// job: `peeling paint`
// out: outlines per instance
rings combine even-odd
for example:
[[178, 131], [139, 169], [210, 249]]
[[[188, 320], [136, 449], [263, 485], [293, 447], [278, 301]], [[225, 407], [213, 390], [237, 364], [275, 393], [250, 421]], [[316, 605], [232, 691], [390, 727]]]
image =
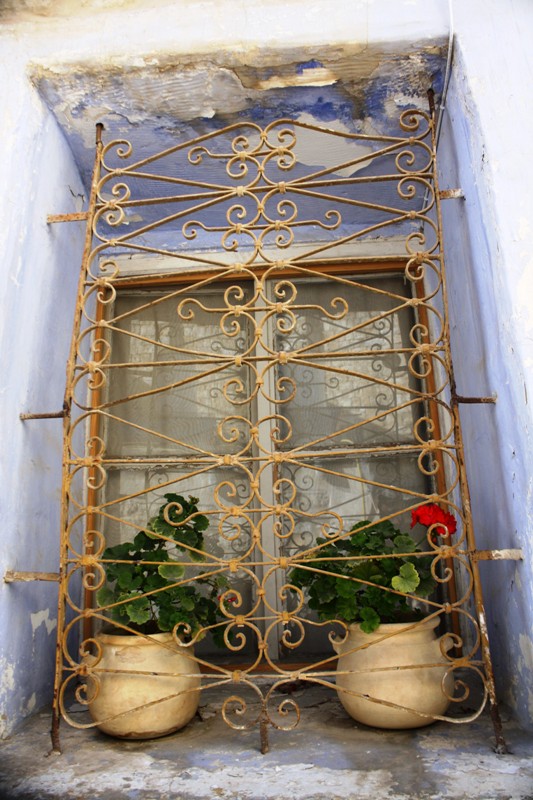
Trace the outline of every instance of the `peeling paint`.
[[12, 721], [8, 712], [7, 699], [15, 688], [15, 669], [13, 664], [9, 662], [4, 657], [0, 657], [0, 740], [8, 736], [12, 728]]
[[4, 692], [13, 690], [15, 687], [15, 669], [13, 664], [8, 662], [4, 657], [0, 661], [0, 687]]
[[35, 693], [33, 693], [26, 704], [26, 713], [29, 714], [33, 712], [36, 706], [36, 702], [37, 702]]
[[51, 619], [49, 615], [50, 611], [48, 608], [35, 613], [31, 613], [30, 616], [33, 635], [39, 627], [44, 624], [48, 635], [50, 635], [57, 626], [57, 619]]
[[521, 664], [520, 666], [521, 670], [525, 670], [533, 672], [533, 639], [525, 634], [520, 634], [519, 639], [519, 646], [521, 654]]
[[397, 129], [398, 106], [427, 105], [426, 91], [432, 84], [438, 92], [444, 70], [447, 41], [411, 42], [408, 51], [393, 52], [381, 44], [327, 45], [321, 48], [318, 60], [315, 47], [292, 47], [285, 51], [259, 50], [244, 57], [231, 51], [207, 54], [201, 59], [185, 54], [175, 57], [161, 51], [150, 58], [138, 56], [128, 67], [98, 58], [78, 64], [35, 63], [31, 70], [32, 80], [61, 126], [88, 182], [93, 158], [95, 124], [101, 121], [106, 127], [106, 138], [134, 138], [140, 150], [150, 142], [150, 152], [157, 152], [175, 144], [176, 137], [197, 136], [239, 119], [262, 123], [281, 117], [286, 118], [309, 114], [320, 124], [341, 123], [352, 131], [386, 134]]
[[[209, 689], [200, 715], [178, 734], [149, 742], [126, 743], [95, 735], [94, 730], [62, 729], [63, 756], [58, 759], [38, 758], [47, 739], [48, 720], [44, 715], [35, 717], [25, 726], [24, 732], [3, 745], [3, 768], [20, 795], [40, 797], [87, 797], [96, 800], [111, 798], [165, 800], [171, 796], [185, 800], [329, 800], [451, 800], [482, 797], [494, 800], [524, 800], [529, 797], [533, 776], [533, 742], [514, 726], [510, 729], [513, 745], [513, 756], [496, 755], [490, 748], [491, 730], [489, 714], [484, 714], [470, 726], [441, 724], [411, 731], [384, 731], [358, 726], [345, 714], [338, 700], [323, 687], [307, 688], [302, 694], [302, 719], [296, 730], [272, 733], [273, 748], [264, 756], [245, 732], [228, 732], [221, 714], [210, 710], [218, 705], [218, 689]], [[87, 713], [78, 708], [78, 722], [83, 725]]]

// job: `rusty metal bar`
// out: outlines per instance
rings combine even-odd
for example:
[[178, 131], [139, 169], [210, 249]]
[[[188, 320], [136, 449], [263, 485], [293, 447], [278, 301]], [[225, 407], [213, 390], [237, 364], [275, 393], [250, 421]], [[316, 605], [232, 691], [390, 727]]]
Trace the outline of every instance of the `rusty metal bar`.
[[263, 707], [260, 718], [259, 727], [260, 725], [260, 751], [263, 755], [268, 753], [270, 749], [269, 740], [269, 730], [268, 732], [269, 723], [268, 712], [264, 706]]
[[24, 571], [7, 570], [4, 575], [4, 583], [23, 582], [42, 581], [59, 582], [59, 573], [25, 571]]
[[[68, 458], [69, 454], [69, 439], [71, 428], [70, 415], [65, 415], [63, 421], [63, 460], [60, 544], [60, 553], [57, 638], [56, 646], [54, 692], [51, 731], [52, 752], [60, 754], [61, 750], [59, 729], [60, 721], [60, 697], [63, 669], [63, 634], [66, 616], [66, 600], [68, 584], [67, 564], [69, 544], [68, 537], [68, 520], [69, 498], [68, 492], [69, 474]], [[103, 150], [102, 135], [104, 126], [99, 122], [96, 126], [96, 144], [85, 236], [85, 240], [79, 278], [71, 344], [67, 367], [67, 376], [63, 408], [71, 408], [72, 403], [74, 376], [75, 372], [78, 338], [82, 324], [84, 287], [90, 260], [93, 231], [93, 221], [96, 207], [98, 183]]]
[[463, 190], [459, 188], [444, 190], [439, 191], [439, 197], [441, 200], [454, 199], [465, 199], [465, 196]]
[[464, 404], [496, 404], [497, 400], [496, 396], [482, 396], [478, 397], [472, 396], [473, 397], [454, 394], [452, 394], [452, 400], [457, 403]]
[[[426, 377], [425, 382], [428, 392], [427, 402], [429, 415], [433, 426], [433, 438], [441, 440], [441, 424], [438, 405], [434, 399], [436, 394], [437, 386], [434, 365], [432, 365]], [[435, 458], [440, 465], [434, 480], [438, 495], [446, 496], [447, 484], [443, 451], [436, 451]], [[456, 603], [458, 598], [456, 577], [453, 560], [450, 556], [446, 561], [446, 568], [451, 572], [451, 578], [447, 585], [448, 598], [452, 605]], [[418, 309], [418, 317], [426, 332], [422, 338], [423, 344], [430, 344], [429, 332], [431, 328], [427, 309], [423, 304]], [[451, 627], [459, 642], [461, 637], [459, 614], [452, 612], [451, 617]], [[423, 299], [426, 291], [424, 279], [415, 284], [415, 290], [418, 298]], [[455, 652], [459, 658], [462, 654], [462, 647], [456, 645]]]
[[469, 554], [473, 560], [490, 560], [494, 561], [501, 560], [523, 560], [524, 557], [522, 549], [496, 549], [492, 550], [477, 550]]
[[47, 224], [52, 224], [57, 223], [79, 221], [87, 221], [89, 218], [89, 211], [83, 212], [76, 212], [64, 214], [60, 214], [50, 215], [47, 216]]
[[[101, 416], [91, 414], [89, 422], [89, 440], [88, 455], [95, 462], [89, 471], [87, 496], [86, 500], [89, 507], [96, 507], [99, 493], [95, 487], [98, 483], [98, 476], [96, 463], [99, 459], [97, 443], [100, 439], [102, 420]], [[96, 362], [102, 359], [105, 331], [100, 324], [104, 321], [106, 307], [104, 295], [97, 300], [95, 319], [97, 324], [95, 331], [96, 344], [94, 355]], [[90, 390], [90, 408], [97, 408], [101, 403], [102, 390], [99, 386]], [[93, 619], [88, 616], [83, 622], [83, 635], [86, 640], [93, 635], [94, 631]], [[84, 602], [86, 609], [94, 606], [94, 594], [87, 585], [84, 591]], [[86, 530], [93, 531], [96, 521], [96, 515], [92, 512], [87, 515]], [[94, 536], [90, 533], [87, 538], [85, 551], [86, 555], [92, 554], [94, 547]], [[88, 572], [87, 566], [84, 573]]]
[[23, 421], [35, 419], [49, 419], [64, 418], [68, 416], [69, 412], [69, 408], [63, 408], [61, 411], [57, 412], [31, 413], [21, 413], [19, 416], [20, 420]]
[[430, 117], [435, 118], [435, 90], [431, 87], [427, 90], [428, 104]]

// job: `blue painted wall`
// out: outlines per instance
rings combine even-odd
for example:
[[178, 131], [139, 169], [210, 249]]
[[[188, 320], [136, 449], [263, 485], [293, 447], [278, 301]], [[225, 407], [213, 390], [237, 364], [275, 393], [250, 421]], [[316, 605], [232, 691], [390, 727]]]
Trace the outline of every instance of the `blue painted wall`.
[[[475, 94], [475, 76], [467, 73], [462, 46], [458, 43], [439, 149], [441, 189], [461, 187], [466, 198], [442, 201], [450, 308], [452, 351], [459, 395], [474, 396], [497, 394], [497, 405], [461, 405], [461, 416], [476, 538], [479, 549], [522, 548], [525, 560], [485, 562], [480, 564], [498, 695], [511, 708], [525, 727], [533, 727], [533, 595], [530, 497], [533, 466], [531, 443], [531, 414], [524, 389], [526, 377], [517, 342], [523, 331], [512, 329], [516, 313], [512, 291], [516, 263], [505, 257], [501, 242], [493, 176], [497, 158], [491, 133], [483, 126]], [[523, 187], [508, 181], [506, 202], [512, 209]]]
[[[8, 570], [58, 571], [59, 520], [62, 448], [62, 420], [20, 422], [20, 412], [58, 411], [62, 407], [68, 351], [84, 230], [80, 223], [53, 227], [46, 224], [46, 214], [74, 211], [85, 190], [64, 137], [24, 75], [12, 68], [17, 58], [13, 55], [10, 75], [1, 80], [2, 106], [11, 112], [5, 116], [0, 168], [4, 189], [0, 198], [0, 217], [4, 222], [0, 282], [2, 300], [0, 417], [2, 421], [1, 473], [2, 501], [2, 528], [0, 554], [0, 577]], [[8, 734], [23, 717], [51, 700], [56, 631], [57, 585], [52, 583], [23, 583], [7, 584], [0, 579], [0, 736]]]

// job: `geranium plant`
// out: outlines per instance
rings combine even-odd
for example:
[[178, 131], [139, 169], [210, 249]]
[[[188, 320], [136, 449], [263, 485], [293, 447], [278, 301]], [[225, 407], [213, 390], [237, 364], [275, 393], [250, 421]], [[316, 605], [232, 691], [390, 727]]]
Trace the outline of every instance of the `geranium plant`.
[[435, 503], [429, 503], [412, 510], [412, 514], [411, 529], [418, 523], [429, 529], [433, 541], [436, 542], [438, 535], [445, 537], [455, 533], [457, 528], [455, 517], [450, 513], [445, 511]]
[[[204, 533], [210, 524], [208, 518], [198, 512], [198, 499], [194, 497], [185, 498], [176, 494], [164, 494], [165, 502], [160, 508], [158, 514], [149, 520], [145, 530], [137, 533], [134, 539], [105, 549], [102, 556], [108, 583], [97, 592], [97, 601], [101, 607], [109, 606], [109, 617], [133, 630], [147, 634], [172, 630], [180, 623], [184, 624], [180, 634], [184, 639], [194, 637], [202, 629], [216, 624], [221, 618], [219, 595], [227, 589], [227, 580], [222, 576], [196, 578], [192, 562], [204, 561]], [[222, 638], [215, 630], [214, 640]], [[185, 554], [192, 561], [189, 567]]]
[[321, 622], [336, 619], [348, 623], [360, 623], [363, 632], [371, 633], [382, 623], [412, 621], [424, 615], [413, 603], [410, 596], [415, 594], [417, 599], [428, 597], [435, 588], [436, 582], [431, 570], [433, 556], [415, 555], [429, 549], [428, 534], [433, 542], [437, 536], [448, 537], [456, 531], [456, 518], [432, 502], [413, 510], [411, 528], [419, 524], [427, 529], [417, 541], [411, 534], [400, 531], [388, 520], [375, 523], [362, 521], [353, 526], [349, 536], [330, 540], [323, 538], [317, 538], [317, 549], [302, 565], [291, 570], [288, 577], [289, 583], [298, 589], [306, 590], [309, 607], [316, 611]]

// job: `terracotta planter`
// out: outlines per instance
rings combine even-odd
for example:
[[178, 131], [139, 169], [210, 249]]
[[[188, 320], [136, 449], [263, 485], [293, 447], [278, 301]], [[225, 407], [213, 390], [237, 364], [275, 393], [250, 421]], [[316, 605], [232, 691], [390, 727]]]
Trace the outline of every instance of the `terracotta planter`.
[[[94, 699], [88, 706], [92, 718], [102, 732], [119, 738], [144, 739], [160, 737], [180, 729], [192, 719], [198, 708], [201, 678], [198, 665], [192, 658], [193, 652], [174, 643], [171, 633], [158, 633], [146, 638], [140, 636], [99, 634], [96, 638], [102, 648], [102, 657], [95, 669], [99, 679], [99, 689]], [[88, 681], [89, 698], [95, 690], [96, 681], [89, 676]], [[96, 659], [90, 656], [87, 661], [93, 665]], [[145, 672], [151, 674], [134, 674], [138, 672]], [[117, 672], [104, 672], [110, 669]]]
[[[443, 715], [450, 704], [449, 697], [453, 695], [454, 680], [450, 673], [442, 682], [451, 663], [443, 654], [440, 642], [435, 633], [439, 619], [432, 619], [408, 630], [409, 624], [383, 624], [372, 634], [364, 634], [358, 625], [351, 625], [345, 641], [332, 643], [339, 656], [337, 671], [337, 683], [339, 699], [349, 714], [357, 721], [373, 727], [396, 729], [422, 727], [434, 722], [432, 715]], [[402, 709], [392, 708], [349, 693], [353, 692], [400, 705]], [[418, 716], [415, 710], [431, 716]], [[451, 648], [451, 642], [446, 642], [445, 650]], [[379, 642], [385, 636], [391, 637]]]

